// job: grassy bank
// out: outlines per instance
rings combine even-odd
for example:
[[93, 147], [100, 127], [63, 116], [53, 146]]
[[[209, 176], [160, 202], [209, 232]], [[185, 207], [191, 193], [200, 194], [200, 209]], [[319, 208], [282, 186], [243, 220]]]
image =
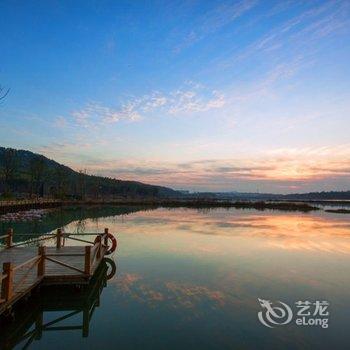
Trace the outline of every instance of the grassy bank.
[[326, 212], [335, 213], [346, 214], [350, 214], [350, 210], [348, 209], [329, 209], [325, 210]]
[[319, 210], [319, 208], [305, 203], [275, 202], [268, 202], [260, 201], [256, 202], [252, 201], [229, 201], [209, 200], [199, 199], [201, 200], [185, 199], [174, 199], [168, 200], [154, 199], [150, 200], [134, 199], [132, 200], [104, 201], [89, 201], [81, 202], [81, 204], [88, 205], [94, 205], [98, 204], [113, 205], [141, 206], [157, 208], [157, 207], [174, 208], [230, 208], [245, 209], [268, 210], [295, 211], [307, 212], [315, 210]]
[[105, 205], [118, 206], [143, 206], [149, 208], [156, 208], [160, 207], [171, 208], [225, 208], [250, 209], [263, 210], [269, 210], [292, 211], [307, 212], [315, 210], [319, 210], [319, 208], [306, 203], [279, 202], [263, 201], [225, 201], [206, 199], [152, 199], [120, 199], [116, 200], [97, 200], [73, 201], [34, 201], [31, 204], [29, 200], [24, 204], [13, 202], [2, 208], [1, 212], [23, 210], [34, 208], [60, 207], [75, 206]]
[[268, 210], [293, 211], [310, 212], [308, 211], [319, 210], [319, 208], [310, 205], [305, 203], [294, 203], [272, 202], [267, 202], [261, 201], [257, 202], [249, 201], [232, 201], [198, 200], [186, 200], [176, 201], [173, 200], [169, 201], [162, 201], [159, 203], [154, 203], [158, 206], [171, 208], [174, 207], [199, 208], [230, 208], [245, 209]]

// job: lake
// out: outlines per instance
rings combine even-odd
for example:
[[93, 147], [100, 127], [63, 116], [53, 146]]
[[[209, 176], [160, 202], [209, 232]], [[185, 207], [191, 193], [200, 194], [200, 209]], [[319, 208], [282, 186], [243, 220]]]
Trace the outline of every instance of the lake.
[[[52, 210], [40, 221], [21, 223], [1, 223], [2, 232], [9, 226], [14, 227], [17, 241], [22, 233], [33, 233], [33, 237], [63, 227], [66, 232], [101, 232], [106, 227], [117, 236], [118, 250], [110, 257], [115, 264], [116, 274], [108, 280], [97, 281], [90, 298], [75, 292], [68, 304], [78, 310], [94, 306], [94, 311], [89, 321], [80, 312], [64, 319], [68, 312], [60, 310], [58, 301], [48, 301], [43, 312], [28, 308], [22, 314], [28, 316], [32, 312], [32, 319], [46, 324], [62, 317], [56, 328], [47, 331], [43, 326], [42, 334], [20, 340], [21, 336], [35, 329], [35, 323], [19, 329], [24, 316], [16, 316], [10, 329], [1, 328], [1, 338], [14, 339], [16, 349], [21, 349], [30, 340], [29, 349], [105, 349], [109, 348], [136, 349], [346, 349], [350, 341], [350, 216], [322, 212], [304, 213], [227, 209], [198, 210], [192, 209], [158, 209], [150, 210], [140, 207], [97, 207]], [[304, 312], [306, 321], [317, 318], [327, 319], [327, 325], [297, 325], [298, 312], [302, 311], [300, 302], [311, 302]], [[263, 307], [259, 299], [267, 301], [276, 313], [275, 324], [268, 321], [268, 309]], [[88, 323], [85, 328], [68, 328], [83, 322]], [[319, 302], [329, 303], [317, 310]], [[41, 301], [35, 301], [28, 301], [34, 305]], [[260, 311], [263, 322], [257, 317]], [[293, 319], [287, 320], [289, 313]], [[283, 320], [283, 311], [287, 316]]]

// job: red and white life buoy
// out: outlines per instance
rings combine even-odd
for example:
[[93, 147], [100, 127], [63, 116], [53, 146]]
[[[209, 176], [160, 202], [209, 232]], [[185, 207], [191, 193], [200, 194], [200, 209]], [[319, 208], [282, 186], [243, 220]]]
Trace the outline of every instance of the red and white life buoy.
[[[105, 253], [105, 255], [109, 255], [111, 254], [116, 250], [117, 246], [117, 241], [115, 237], [110, 233], [107, 234], [107, 239], [108, 243], [107, 245], [107, 249]], [[97, 236], [95, 239], [94, 243], [96, 244], [102, 238], [101, 236]], [[112, 243], [110, 244], [109, 245], [109, 240]]]

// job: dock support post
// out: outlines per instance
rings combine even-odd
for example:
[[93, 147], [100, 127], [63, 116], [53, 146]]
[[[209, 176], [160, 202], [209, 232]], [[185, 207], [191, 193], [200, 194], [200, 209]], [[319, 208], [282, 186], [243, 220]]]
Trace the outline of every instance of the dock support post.
[[91, 271], [91, 246], [86, 246], [85, 249], [85, 266], [84, 270], [85, 274], [90, 275]]
[[8, 234], [7, 238], [6, 243], [7, 248], [11, 248], [13, 244], [13, 229], [11, 228], [10, 227], [7, 231], [7, 236]]
[[43, 277], [45, 273], [45, 263], [46, 247], [44, 246], [40, 246], [38, 250], [38, 255], [39, 253], [40, 259], [38, 264], [38, 268], [37, 275], [39, 277]]
[[4, 264], [3, 262], [3, 274], [7, 276], [3, 279], [2, 283], [1, 294], [1, 298], [7, 301], [11, 299], [13, 295], [13, 280], [14, 274], [13, 267], [14, 269], [13, 263], [9, 262], [5, 262]]
[[42, 338], [43, 326], [43, 312], [41, 309], [40, 311], [36, 318], [35, 323], [35, 340], [40, 340]]
[[83, 313], [83, 327], [82, 336], [84, 337], [88, 337], [89, 335], [89, 331], [90, 315], [89, 308], [86, 306], [84, 306]]
[[61, 248], [62, 239], [61, 241], [62, 234], [62, 230], [61, 229], [57, 229], [56, 242], [56, 248], [59, 249]]

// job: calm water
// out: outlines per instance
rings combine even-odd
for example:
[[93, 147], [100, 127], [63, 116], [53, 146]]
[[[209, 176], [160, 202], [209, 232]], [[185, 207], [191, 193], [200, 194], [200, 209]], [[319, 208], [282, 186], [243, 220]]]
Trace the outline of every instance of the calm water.
[[[42, 222], [30, 223], [32, 232], [48, 232], [64, 225], [66, 232], [101, 232], [105, 226], [117, 235], [118, 248], [112, 257], [117, 267], [117, 273], [109, 281], [97, 281], [92, 294], [88, 297], [77, 291], [70, 294], [76, 301], [67, 300], [80, 312], [54, 325], [62, 327], [85, 324], [85, 329], [56, 329], [49, 331], [43, 330], [41, 336], [34, 337], [29, 347], [35, 349], [105, 349], [109, 348], [136, 349], [342, 349], [349, 348], [350, 336], [350, 216], [322, 213], [308, 214], [228, 209], [216, 209], [208, 211], [187, 209], [163, 209], [149, 210], [121, 208], [94, 208], [87, 210], [52, 211]], [[297, 326], [292, 320], [290, 324], [267, 328], [258, 321], [258, 312], [262, 310], [257, 298], [275, 301], [281, 301], [289, 305], [295, 314], [297, 301], [329, 301], [329, 327], [311, 326]], [[43, 323], [48, 323], [68, 313], [59, 309], [57, 301], [53, 300], [44, 306]], [[92, 308], [91, 304], [96, 306], [87, 329], [84, 308]], [[18, 234], [28, 229], [28, 223], [12, 225]], [[12, 328], [13, 338], [19, 339], [14, 329], [21, 333], [18, 318]], [[41, 314], [30, 307], [34, 319], [40, 319]], [[21, 349], [28, 339], [19, 343], [15, 348]], [[8, 224], [2, 224], [3, 231]], [[26, 330], [34, 330], [33, 325]]]

